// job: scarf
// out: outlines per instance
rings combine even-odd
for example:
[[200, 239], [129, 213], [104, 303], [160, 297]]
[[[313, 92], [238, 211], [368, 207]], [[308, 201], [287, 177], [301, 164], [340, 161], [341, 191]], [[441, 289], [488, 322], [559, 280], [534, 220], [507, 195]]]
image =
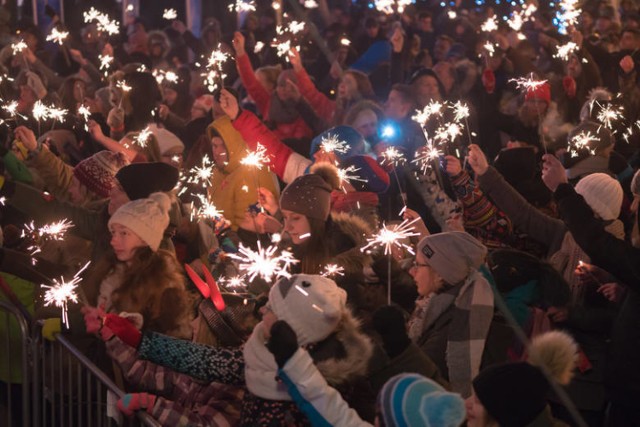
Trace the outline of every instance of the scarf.
[[439, 293], [432, 296], [427, 303], [422, 330], [427, 330], [441, 315], [454, 306], [452, 320], [448, 328], [448, 339], [446, 351], [446, 362], [452, 391], [459, 393], [465, 398], [471, 396], [471, 381], [479, 372], [486, 340], [493, 316], [494, 308], [494, 295], [490, 285], [484, 277], [476, 270], [468, 276], [466, 280]]
[[264, 325], [261, 321], [254, 329], [243, 349], [243, 354], [245, 362], [245, 381], [248, 389], [251, 393], [260, 398], [270, 400], [291, 401], [291, 398], [284, 383], [276, 381], [278, 367], [274, 357], [265, 344], [266, 340], [264, 336]]

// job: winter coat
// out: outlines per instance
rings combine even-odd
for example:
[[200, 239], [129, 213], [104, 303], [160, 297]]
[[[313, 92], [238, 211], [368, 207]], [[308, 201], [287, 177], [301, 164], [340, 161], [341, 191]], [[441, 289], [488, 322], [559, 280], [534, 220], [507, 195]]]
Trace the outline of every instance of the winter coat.
[[252, 166], [242, 165], [241, 161], [247, 153], [247, 146], [241, 134], [234, 129], [230, 120], [226, 115], [215, 120], [208, 128], [208, 135], [211, 140], [213, 130], [217, 131], [223, 140], [228, 152], [227, 164], [216, 167], [211, 182], [209, 193], [213, 203], [231, 223], [234, 231], [238, 229], [240, 223], [245, 219], [249, 206], [258, 202], [257, 186], [263, 187], [271, 191], [277, 199], [279, 193], [273, 175], [265, 168], [259, 169]]
[[[138, 357], [192, 376], [194, 380], [239, 385], [246, 384], [248, 391], [244, 396], [241, 425], [280, 425], [287, 419], [292, 419], [302, 425], [307, 425], [308, 421], [299, 411], [291, 400], [285, 385], [276, 380], [278, 368], [273, 356], [266, 348], [262, 322], [260, 323], [242, 349], [211, 347], [173, 339], [157, 334], [144, 334], [138, 349]], [[311, 344], [309, 351], [323, 376], [332, 386], [345, 387], [353, 380], [365, 375], [372, 350], [372, 343], [359, 329], [359, 323], [349, 312], [345, 312], [342, 320], [334, 333], [320, 343]]]
[[[575, 272], [580, 261], [590, 263], [591, 259], [583, 249], [576, 242], [563, 221], [547, 216], [531, 205], [514, 189], [504, 179], [494, 168], [490, 167], [485, 174], [478, 177], [480, 185], [486, 195], [492, 199], [496, 205], [510, 217], [515, 228], [524, 232], [548, 247], [547, 258], [549, 262], [568, 282], [574, 295], [574, 302], [569, 308], [569, 317], [564, 326], [570, 329], [593, 366], [588, 372], [578, 374], [572, 384], [576, 392], [572, 397], [580, 409], [601, 410], [604, 400], [602, 381], [606, 362], [604, 356], [605, 349], [607, 345], [607, 329], [615, 317], [615, 310], [610, 307], [592, 307], [575, 297], [581, 293], [581, 287]], [[616, 227], [616, 221], [607, 228], [612, 229]], [[577, 386], [580, 382], [584, 382], [584, 387]]]
[[605, 382], [609, 399], [614, 402], [630, 407], [635, 407], [640, 397], [640, 355], [638, 351], [640, 340], [640, 280], [640, 250], [621, 240], [617, 239], [605, 230], [602, 223], [594, 217], [592, 210], [580, 195], [569, 185], [561, 184], [555, 193], [561, 217], [578, 242], [592, 258], [593, 263], [613, 274], [628, 286], [628, 291], [621, 305], [614, 323], [609, 354], [609, 360], [605, 375]]
[[218, 382], [202, 383], [185, 374], [178, 373], [166, 367], [155, 364], [151, 362], [139, 359], [136, 350], [114, 337], [106, 343], [108, 353], [121, 368], [125, 379], [138, 390], [147, 390], [159, 396], [149, 413], [162, 425], [184, 426], [189, 425], [225, 427], [237, 425], [240, 419], [241, 403], [246, 390], [241, 385], [225, 384]]
[[[248, 94], [254, 101], [263, 119], [268, 120], [271, 101], [273, 95], [268, 92], [256, 78], [251, 62], [248, 55], [244, 55], [236, 57], [236, 64], [242, 83]], [[300, 115], [292, 123], [276, 123], [273, 132], [278, 138], [282, 140], [290, 138], [298, 139], [312, 137], [312, 131]]]

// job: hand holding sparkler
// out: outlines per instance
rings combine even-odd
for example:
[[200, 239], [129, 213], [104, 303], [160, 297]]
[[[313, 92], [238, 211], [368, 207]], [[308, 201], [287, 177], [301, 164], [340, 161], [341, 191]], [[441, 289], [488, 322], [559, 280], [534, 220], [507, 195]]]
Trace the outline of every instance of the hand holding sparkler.
[[232, 42], [234, 49], [236, 53], [236, 57], [240, 57], [245, 55], [246, 54], [245, 45], [245, 38], [244, 36], [241, 32], [238, 31], [234, 32], [234, 36]]
[[477, 176], [481, 176], [485, 174], [488, 169], [489, 165], [485, 155], [479, 146], [475, 144], [471, 144], [469, 147], [468, 158], [468, 162]]
[[414, 231], [419, 234], [418, 239], [416, 240], [420, 240], [425, 237], [430, 235], [430, 232], [419, 214], [415, 211], [406, 207], [403, 214], [403, 219], [407, 221], [413, 221]]
[[619, 64], [624, 73], [627, 74], [634, 70], [635, 65], [633, 60], [631, 56], [630, 55], [626, 55], [621, 59]]
[[462, 166], [460, 161], [456, 156], [448, 155], [444, 157], [446, 162], [445, 169], [448, 175], [452, 178], [456, 177], [462, 173]]
[[279, 208], [278, 202], [271, 191], [269, 189], [262, 187], [258, 187], [257, 191], [258, 193], [258, 202], [269, 214], [274, 215], [278, 212]]
[[240, 109], [237, 98], [229, 91], [225, 88], [223, 88], [220, 94], [220, 100], [219, 102], [222, 109], [225, 113], [232, 121], [236, 119], [240, 113]]
[[300, 54], [297, 49], [293, 48], [291, 49], [290, 49], [288, 54], [289, 62], [291, 63], [293, 70], [297, 72], [302, 70], [303, 69], [302, 60]]
[[16, 138], [22, 142], [29, 152], [37, 150], [37, 141], [34, 132], [24, 126], [19, 126], [14, 131]]
[[564, 168], [560, 161], [552, 154], [546, 154], [542, 156], [543, 162], [542, 179], [547, 187], [553, 192], [555, 192], [558, 186], [563, 183], [567, 183], [568, 179]]

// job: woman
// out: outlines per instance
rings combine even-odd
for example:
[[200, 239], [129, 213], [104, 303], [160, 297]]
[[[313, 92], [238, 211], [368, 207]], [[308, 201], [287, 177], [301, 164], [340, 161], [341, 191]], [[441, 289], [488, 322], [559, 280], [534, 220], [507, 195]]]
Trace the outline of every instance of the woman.
[[[108, 224], [111, 235], [111, 251], [98, 264], [94, 270], [91, 279], [86, 282], [86, 295], [97, 295], [96, 304], [100, 309], [110, 313], [138, 313], [142, 318], [143, 329], [186, 339], [191, 338], [191, 298], [186, 290], [181, 268], [174, 255], [170, 252], [159, 248], [169, 221], [168, 211], [170, 207], [170, 198], [162, 193], [153, 193], [147, 198], [137, 200], [124, 204], [110, 218]], [[95, 312], [95, 308], [82, 308], [85, 315]]]
[[[306, 348], [323, 376], [332, 386], [341, 388], [366, 373], [368, 361], [372, 354], [372, 343], [360, 330], [359, 323], [346, 305], [346, 293], [330, 279], [315, 275], [294, 275], [289, 279], [283, 278], [270, 289], [268, 303], [261, 310], [263, 318], [242, 348], [216, 348], [168, 338], [157, 334], [142, 334], [133, 330], [131, 325], [106, 315], [103, 322], [96, 316], [87, 319], [90, 329], [97, 332], [102, 326], [101, 336], [106, 339], [109, 352], [122, 367], [126, 377], [144, 381], [137, 386], [163, 395], [136, 393], [126, 396], [119, 403], [119, 407], [128, 413], [145, 408], [165, 425], [179, 419], [200, 425], [208, 425], [214, 420], [224, 416], [232, 425], [239, 421], [240, 425], [309, 425], [309, 421], [296, 407], [286, 389], [277, 378], [281, 351], [274, 356], [267, 347], [273, 324], [280, 319], [288, 322], [298, 339], [293, 339], [293, 352], [300, 345]], [[219, 388], [220, 384], [247, 387], [242, 400], [242, 414], [238, 416], [237, 399], [225, 407], [216, 406], [203, 416], [201, 407], [207, 405], [201, 398], [212, 398], [209, 389]], [[171, 386], [180, 380], [180, 387]], [[190, 378], [173, 371], [189, 374]], [[121, 339], [112, 339], [114, 333]], [[155, 363], [174, 369], [169, 370]], [[183, 395], [189, 393], [188, 399]]]
[[494, 296], [491, 287], [479, 270], [487, 253], [487, 248], [466, 232], [446, 232], [425, 237], [418, 243], [416, 260], [410, 272], [414, 279], [418, 290], [419, 298], [409, 326], [409, 336], [436, 364], [443, 375], [451, 384], [452, 390], [466, 397], [471, 394], [471, 380], [479, 371], [482, 366], [496, 360], [506, 360], [507, 347], [511, 344], [511, 338], [505, 329], [504, 337], [497, 335], [502, 332], [494, 318]]

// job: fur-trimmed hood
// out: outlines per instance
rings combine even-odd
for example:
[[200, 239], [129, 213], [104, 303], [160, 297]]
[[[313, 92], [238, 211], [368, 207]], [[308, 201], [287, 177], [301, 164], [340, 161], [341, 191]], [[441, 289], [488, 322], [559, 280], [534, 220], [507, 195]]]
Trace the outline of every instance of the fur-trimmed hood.
[[317, 367], [329, 384], [336, 386], [352, 381], [357, 378], [366, 375], [369, 363], [373, 353], [373, 344], [370, 338], [360, 330], [360, 322], [349, 310], [345, 310], [342, 318], [336, 330], [332, 335], [312, 348], [309, 352]]
[[354, 247], [338, 254], [333, 258], [333, 262], [341, 266], [345, 269], [345, 274], [361, 275], [364, 267], [371, 265], [372, 259], [369, 255], [361, 251], [361, 248], [366, 245], [367, 239], [374, 233], [371, 227], [363, 218], [347, 213], [335, 213], [331, 212], [331, 218], [335, 227], [355, 243]]

